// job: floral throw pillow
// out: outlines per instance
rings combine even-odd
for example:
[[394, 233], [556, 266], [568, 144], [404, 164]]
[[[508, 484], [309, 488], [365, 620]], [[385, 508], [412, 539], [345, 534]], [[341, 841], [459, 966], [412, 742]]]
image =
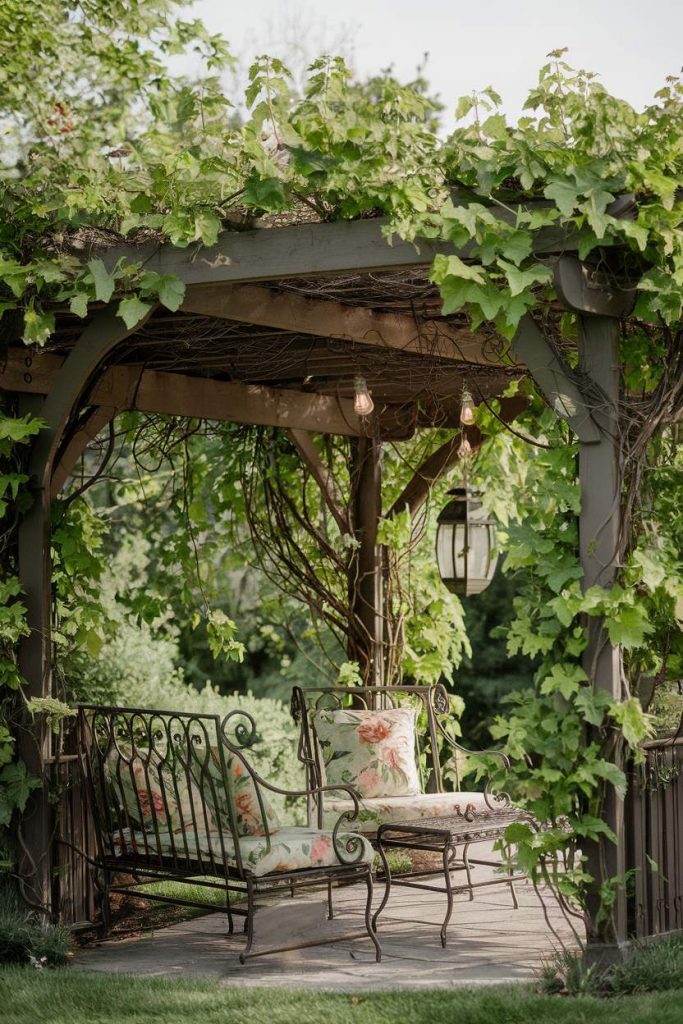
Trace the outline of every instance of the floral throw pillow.
[[[225, 748], [225, 765], [232, 787], [236, 813], [236, 831], [238, 835], [264, 835], [267, 827], [269, 833], [280, 828], [280, 822], [276, 812], [268, 800], [263, 789], [259, 790], [240, 756]], [[208, 771], [214, 786], [206, 784], [207, 799], [223, 831], [229, 831], [230, 823], [229, 799], [225, 789], [219, 751], [218, 747], [212, 747]], [[262, 798], [259, 804], [259, 792]]]
[[314, 729], [322, 752], [327, 785], [345, 784], [353, 786], [364, 798], [417, 795], [420, 791], [420, 782], [417, 768], [415, 738], [416, 710], [406, 707], [378, 711], [343, 709], [321, 709], [314, 714]]
[[182, 828], [191, 829], [196, 818], [201, 822], [201, 828], [214, 828], [212, 816], [204, 812], [201, 796], [183, 768], [177, 767], [169, 760], [164, 760], [156, 753], [133, 756], [127, 747], [111, 750], [107, 760], [107, 774], [115, 806], [122, 810], [133, 825], [151, 829], [155, 826], [175, 832]]

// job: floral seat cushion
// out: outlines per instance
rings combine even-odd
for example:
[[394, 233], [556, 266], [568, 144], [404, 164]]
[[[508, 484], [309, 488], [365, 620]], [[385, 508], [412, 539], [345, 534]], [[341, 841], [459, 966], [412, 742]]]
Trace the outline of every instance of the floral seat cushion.
[[[402, 821], [418, 821], [422, 818], [446, 817], [458, 814], [465, 815], [467, 811], [484, 812], [489, 809], [485, 801], [484, 794], [479, 792], [459, 792], [455, 793], [433, 793], [402, 797], [361, 798], [358, 819], [353, 825], [360, 833], [373, 834], [381, 824]], [[328, 797], [325, 802], [324, 813], [324, 822], [326, 826], [333, 826], [341, 813], [352, 809], [352, 801]]]
[[[276, 830], [270, 837], [250, 835], [240, 837], [239, 844], [243, 868], [257, 877], [278, 873], [342, 865], [336, 852], [331, 831], [297, 827], [286, 827]], [[152, 833], [135, 830], [126, 830], [112, 838], [115, 854], [139, 854], [175, 857], [183, 855], [195, 860], [221, 861], [224, 849], [226, 862], [237, 868], [234, 843], [230, 835], [201, 831], [184, 835], [181, 842], [177, 836], [166, 830]], [[355, 863], [371, 863], [374, 855], [373, 850], [367, 839], [355, 833], [340, 833], [337, 841], [344, 846], [350, 842], [355, 857], [356, 844], [361, 843], [361, 855]]]
[[420, 793], [420, 782], [417, 765], [415, 728], [416, 724], [416, 709], [407, 707], [376, 711], [348, 709], [319, 709], [312, 718], [317, 741], [321, 749], [327, 785], [343, 784], [352, 786], [364, 797], [411, 796]]

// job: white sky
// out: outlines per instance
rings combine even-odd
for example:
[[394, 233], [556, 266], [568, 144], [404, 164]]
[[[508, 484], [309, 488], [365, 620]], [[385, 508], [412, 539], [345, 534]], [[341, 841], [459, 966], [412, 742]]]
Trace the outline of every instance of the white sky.
[[502, 95], [506, 111], [516, 115], [549, 49], [568, 46], [570, 64], [598, 72], [606, 88], [637, 107], [649, 102], [668, 74], [679, 73], [683, 60], [683, 0], [483, 0], [267, 0], [197, 0], [191, 11], [212, 31], [221, 31], [244, 63], [256, 54], [298, 51], [298, 64], [324, 52], [343, 52], [361, 76], [391, 65], [398, 77], [409, 80], [425, 52], [430, 53], [426, 75], [446, 106], [443, 117], [448, 127], [457, 97], [490, 84]]

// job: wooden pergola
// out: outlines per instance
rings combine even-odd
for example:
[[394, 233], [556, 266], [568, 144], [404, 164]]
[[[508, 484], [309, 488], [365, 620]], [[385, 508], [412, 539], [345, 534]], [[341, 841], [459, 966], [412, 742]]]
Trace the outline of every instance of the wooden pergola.
[[[19, 527], [19, 565], [31, 632], [21, 647], [20, 664], [28, 698], [52, 694], [50, 503], [64, 485], [88, 444], [119, 413], [130, 410], [285, 428], [324, 493], [326, 482], [310, 433], [350, 435], [358, 482], [353, 527], [359, 541], [359, 586], [354, 599], [369, 638], [366, 658], [375, 672], [380, 593], [376, 547], [382, 440], [406, 438], [423, 425], [457, 429], [461, 390], [466, 382], [478, 400], [499, 397], [511, 379], [530, 373], [551, 405], [567, 419], [581, 443], [580, 547], [585, 586], [612, 584], [619, 525], [619, 482], [615, 422], [619, 385], [618, 351], [619, 321], [632, 299], [597, 278], [576, 258], [577, 242], [568, 232], [546, 227], [537, 233], [535, 251], [552, 262], [560, 303], [580, 314], [579, 357], [583, 381], [605, 398], [599, 404], [564, 374], [552, 347], [530, 317], [524, 319], [511, 348], [488, 327], [473, 334], [463, 315], [442, 316], [438, 292], [427, 276], [435, 253], [456, 250], [424, 240], [416, 244], [386, 237], [382, 220], [370, 219], [346, 223], [308, 223], [223, 233], [215, 247], [180, 249], [153, 241], [144, 246], [113, 245], [94, 251], [111, 268], [122, 258], [160, 273], [177, 275], [187, 286], [185, 300], [177, 314], [159, 307], [130, 331], [109, 307], [92, 309], [85, 323], [59, 309], [57, 333], [46, 351], [29, 350], [18, 341], [10, 345], [0, 377], [0, 388], [17, 395], [20, 409], [42, 417], [46, 425], [33, 444], [29, 470], [36, 500]], [[23, 828], [33, 902], [59, 907], [52, 883], [52, 811], [46, 788], [33, 794]], [[595, 630], [585, 657], [592, 685], [620, 697], [619, 653]], [[442, 471], [455, 460], [455, 435], [419, 472], [400, 500], [414, 510]], [[32, 772], [44, 778], [51, 756], [49, 729], [36, 720], [23, 734], [21, 754]], [[614, 797], [606, 813], [620, 842], [603, 847], [609, 875], [624, 873], [623, 807]], [[377, 407], [372, 419], [359, 419], [353, 408], [354, 379], [365, 377]], [[520, 409], [520, 400], [505, 399], [500, 407], [503, 418], [512, 419]], [[626, 937], [624, 906], [617, 908], [618, 929]]]

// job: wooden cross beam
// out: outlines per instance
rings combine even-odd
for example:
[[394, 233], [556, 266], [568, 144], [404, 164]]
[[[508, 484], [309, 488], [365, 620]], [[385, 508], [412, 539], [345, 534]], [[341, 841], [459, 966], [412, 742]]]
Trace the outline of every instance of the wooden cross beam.
[[490, 365], [501, 365], [484, 353], [485, 338], [473, 334], [469, 329], [457, 327], [439, 320], [417, 322], [413, 317], [404, 314], [380, 313], [365, 307], [352, 306], [330, 300], [308, 298], [295, 293], [248, 285], [211, 285], [190, 286], [182, 307], [183, 311], [280, 329], [319, 337], [350, 341], [367, 346], [421, 354], [464, 363]]
[[[92, 406], [91, 412], [65, 440], [53, 474], [51, 496], [56, 496], [89, 443], [105, 425], [119, 413], [128, 410], [201, 419], [278, 427], [297, 434], [308, 431], [353, 436], [364, 436], [375, 431], [378, 425], [376, 421], [364, 424], [354, 411], [352, 400], [304, 392], [213, 380], [144, 369], [138, 365], [123, 365], [109, 368], [85, 398], [85, 404]], [[415, 424], [411, 416], [402, 416], [398, 407], [386, 407], [379, 419], [379, 428], [382, 439], [405, 439], [413, 432]]]
[[135, 366], [110, 367], [95, 386], [89, 399], [94, 405], [115, 405], [123, 409], [133, 409], [143, 412], [284, 428], [293, 427], [336, 434], [359, 436], [365, 433], [364, 425], [353, 409], [353, 401], [311, 393], [195, 377], [145, 369], [140, 375], [140, 368]]
[[[456, 254], [466, 259], [471, 251], [471, 244], [458, 249], [450, 243], [424, 239], [409, 243], [395, 236], [390, 241], [387, 236], [388, 222], [381, 218], [345, 222], [306, 224], [278, 228], [223, 232], [214, 246], [204, 247], [200, 244], [180, 249], [170, 244], [151, 243], [141, 246], [127, 244], [98, 250], [94, 248], [84, 255], [98, 254], [111, 270], [121, 258], [127, 263], [143, 263], [146, 269], [164, 274], [175, 274], [187, 284], [245, 283], [303, 276], [318, 276], [350, 272], [360, 274], [368, 272], [430, 266], [437, 253]], [[551, 226], [542, 228], [535, 234], [534, 250], [537, 255], [555, 255], [578, 251], [579, 233]], [[516, 221], [516, 210], [491, 206], [491, 213], [513, 226]], [[549, 204], [523, 203], [524, 210]]]

